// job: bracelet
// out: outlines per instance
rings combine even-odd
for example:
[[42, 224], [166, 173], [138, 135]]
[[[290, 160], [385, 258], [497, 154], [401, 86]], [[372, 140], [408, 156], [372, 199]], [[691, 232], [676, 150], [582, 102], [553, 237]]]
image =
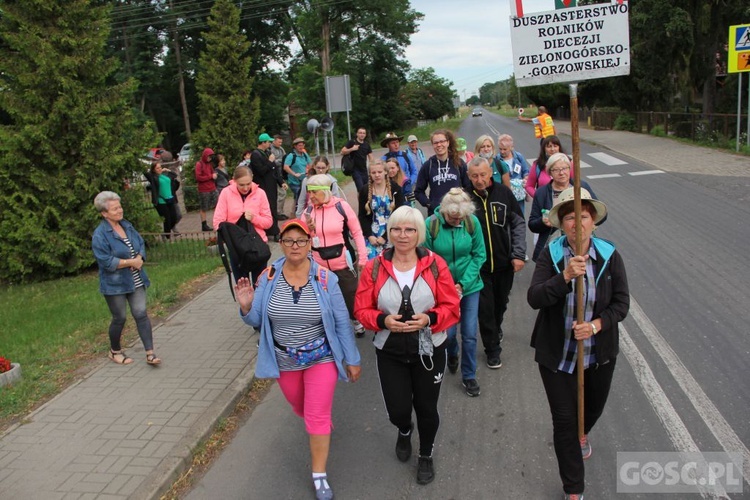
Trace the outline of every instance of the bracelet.
[[592, 328], [592, 335], [596, 335], [598, 330], [593, 322], [590, 322], [590, 324]]

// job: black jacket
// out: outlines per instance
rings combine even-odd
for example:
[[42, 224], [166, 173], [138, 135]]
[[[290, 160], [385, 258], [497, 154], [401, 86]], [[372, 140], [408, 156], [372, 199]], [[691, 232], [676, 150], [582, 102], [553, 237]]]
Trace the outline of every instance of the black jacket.
[[[532, 259], [535, 263], [540, 253], [545, 246], [550, 235], [555, 228], [548, 227], [543, 223], [541, 209], [551, 210], [553, 206], [553, 191], [552, 182], [537, 189], [534, 196], [531, 210], [528, 222], [528, 226], [531, 231], [539, 235], [533, 254]], [[593, 199], [598, 199], [595, 193], [585, 181], [581, 180], [581, 187], [588, 191]], [[597, 227], [604, 223], [607, 219], [606, 215], [597, 225]], [[570, 186], [574, 186], [571, 182]]]
[[517, 259], [524, 260], [526, 252], [525, 223], [521, 209], [511, 190], [504, 185], [493, 182], [484, 193], [479, 193], [472, 188], [469, 192], [477, 210], [475, 214], [481, 223], [487, 258], [482, 268], [482, 272], [492, 272], [501, 271], [511, 267], [511, 259]]
[[[157, 206], [159, 202], [159, 187], [158, 180], [149, 170], [143, 173], [149, 184], [146, 189], [150, 192], [153, 206]], [[177, 174], [168, 169], [164, 169], [163, 174], [168, 176], [172, 182], [170, 186], [172, 195], [176, 202], [176, 193], [180, 186], [180, 182], [177, 178]]]
[[[535, 348], [535, 361], [551, 370], [556, 372], [562, 358], [565, 336], [565, 310], [567, 294], [572, 291], [572, 283], [566, 283], [562, 271], [564, 267], [564, 258], [557, 259], [557, 269], [552, 260], [552, 244], [542, 250], [538, 259], [527, 295], [527, 301], [532, 308], [539, 310], [531, 339], [531, 346]], [[614, 360], [619, 352], [619, 332], [618, 325], [626, 316], [629, 310], [629, 291], [625, 267], [621, 257], [612, 244], [604, 240], [591, 238], [597, 252], [597, 259], [595, 263], [595, 275], [597, 276], [596, 297], [592, 319], [601, 319], [602, 328], [595, 336], [594, 350], [598, 364]], [[607, 258], [606, 244], [612, 249], [611, 255]]]

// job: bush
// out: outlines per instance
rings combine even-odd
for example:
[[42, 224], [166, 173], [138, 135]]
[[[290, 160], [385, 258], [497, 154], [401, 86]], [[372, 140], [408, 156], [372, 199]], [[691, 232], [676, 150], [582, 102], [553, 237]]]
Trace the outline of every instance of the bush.
[[633, 132], [637, 131], [637, 125], [636, 118], [632, 114], [626, 113], [617, 116], [614, 123], [614, 129], [617, 130], [629, 131]]
[[657, 137], [666, 137], [666, 133], [665, 128], [663, 125], [657, 125], [651, 128], [650, 134]]

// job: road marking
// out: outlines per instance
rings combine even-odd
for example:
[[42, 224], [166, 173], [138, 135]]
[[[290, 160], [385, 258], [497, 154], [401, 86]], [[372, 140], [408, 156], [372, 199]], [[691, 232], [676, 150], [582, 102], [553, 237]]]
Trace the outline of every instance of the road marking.
[[647, 175], [656, 174], [660, 174], [665, 173], [664, 171], [660, 170], [645, 170], [647, 171], [643, 171], [629, 172], [629, 175], [634, 176]]
[[592, 165], [585, 162], [579, 160], [580, 166], [580, 168], [592, 168]]
[[626, 165], [628, 162], [623, 161], [608, 154], [600, 152], [597, 153], [589, 153], [589, 157], [590, 156], [605, 164], [609, 166], [622, 165]]
[[[701, 452], [684, 423], [654, 375], [647, 362], [635, 344], [624, 326], [620, 323], [620, 345], [645, 395], [663, 426], [676, 451], [681, 452]], [[697, 485], [703, 498], [710, 498], [714, 494], [718, 494], [722, 498], [729, 498], [721, 484], [718, 483], [712, 492], [707, 491], [705, 487]], [[631, 308], [634, 300], [631, 295]]]
[[612, 173], [614, 174], [606, 174], [590, 175], [586, 177], [589, 179], [593, 179], [612, 178], [621, 177], [621, 175], [620, 174], [616, 174]]
[[741, 453], [744, 457], [742, 471], [745, 482], [750, 483], [750, 452], [703, 390], [636, 301], [631, 294], [629, 313], [661, 358], [674, 378], [704, 422], [725, 451]]

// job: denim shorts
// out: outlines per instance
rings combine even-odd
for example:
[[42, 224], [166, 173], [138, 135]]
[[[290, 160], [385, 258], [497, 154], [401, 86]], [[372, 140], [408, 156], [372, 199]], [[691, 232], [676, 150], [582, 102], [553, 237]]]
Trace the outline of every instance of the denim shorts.
[[198, 194], [199, 198], [200, 210], [205, 211], [211, 210], [215, 208], [217, 201], [217, 190], [210, 192], [199, 192]]

